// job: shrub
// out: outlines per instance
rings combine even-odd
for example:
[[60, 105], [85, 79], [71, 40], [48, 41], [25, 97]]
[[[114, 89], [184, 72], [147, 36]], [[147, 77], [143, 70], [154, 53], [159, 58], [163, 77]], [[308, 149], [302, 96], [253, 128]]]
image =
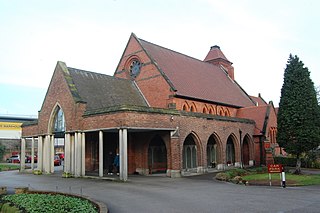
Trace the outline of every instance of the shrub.
[[254, 169], [254, 172], [259, 173], [263, 173], [267, 172], [267, 167], [258, 167]]
[[[296, 159], [291, 157], [282, 157], [278, 156], [280, 157], [274, 157], [274, 160], [275, 164], [281, 164], [286, 167], [295, 167], [296, 165]], [[317, 168], [317, 161], [311, 158], [302, 158], [301, 161], [301, 167], [304, 168]]]
[[236, 169], [229, 170], [225, 172], [229, 177], [229, 179], [231, 179], [237, 176], [242, 176], [248, 173], [247, 172], [247, 171], [243, 169], [238, 168]]
[[42, 175], [42, 171], [40, 170], [34, 170], [33, 173], [35, 175]]
[[17, 208], [13, 206], [11, 206], [7, 203], [3, 203], [5, 204], [0, 204], [0, 212], [11, 213], [20, 213], [21, 211]]
[[62, 177], [65, 178], [71, 178], [74, 176], [72, 174], [67, 172], [63, 172]]
[[295, 167], [296, 165], [296, 160], [295, 158], [285, 157], [274, 157], [274, 163], [277, 164], [282, 164], [284, 166]]
[[230, 179], [228, 175], [226, 173], [222, 172], [221, 173], [217, 173], [215, 177], [217, 180], [224, 181], [228, 181]]
[[242, 183], [242, 177], [240, 176], [235, 176], [232, 180], [231, 178], [231, 182], [237, 184]]

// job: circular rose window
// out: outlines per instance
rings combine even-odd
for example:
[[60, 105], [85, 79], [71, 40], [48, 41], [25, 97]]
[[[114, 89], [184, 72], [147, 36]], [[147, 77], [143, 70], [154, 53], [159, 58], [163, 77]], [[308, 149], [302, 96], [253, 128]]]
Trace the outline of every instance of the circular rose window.
[[132, 61], [130, 65], [130, 73], [131, 77], [135, 78], [140, 72], [141, 68], [141, 64], [139, 60], [136, 59]]

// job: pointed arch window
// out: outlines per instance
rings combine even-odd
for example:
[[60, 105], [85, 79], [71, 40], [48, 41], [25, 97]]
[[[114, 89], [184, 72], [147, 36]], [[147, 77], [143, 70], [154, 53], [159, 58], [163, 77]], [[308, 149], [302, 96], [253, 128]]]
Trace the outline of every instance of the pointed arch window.
[[230, 118], [230, 113], [228, 109], [226, 109], [224, 114], [225, 116], [229, 116]]
[[213, 111], [210, 107], [209, 112], [209, 114], [213, 114]]
[[188, 111], [188, 108], [186, 104], [184, 104], [182, 110], [184, 111]]
[[57, 112], [55, 117], [54, 126], [54, 132], [64, 132], [65, 130], [65, 121], [64, 114], [61, 108], [59, 107], [58, 106]]
[[196, 110], [194, 106], [192, 105], [190, 108], [191, 113], [192, 112], [196, 112]]
[[203, 113], [207, 114], [207, 110], [205, 106], [203, 109]]

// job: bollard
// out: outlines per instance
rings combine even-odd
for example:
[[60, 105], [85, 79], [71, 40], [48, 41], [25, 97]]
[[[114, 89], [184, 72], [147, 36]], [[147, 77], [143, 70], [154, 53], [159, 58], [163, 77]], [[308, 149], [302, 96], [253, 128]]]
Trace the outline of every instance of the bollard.
[[285, 181], [286, 183], [285, 178], [285, 173], [284, 168], [283, 166], [281, 175], [282, 177], [282, 187], [285, 188], [286, 188], [286, 184]]

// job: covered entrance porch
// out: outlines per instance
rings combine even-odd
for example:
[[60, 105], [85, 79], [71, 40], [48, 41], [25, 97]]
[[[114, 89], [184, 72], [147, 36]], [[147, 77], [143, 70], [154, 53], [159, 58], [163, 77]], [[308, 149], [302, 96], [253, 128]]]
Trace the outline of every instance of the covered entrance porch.
[[[164, 173], [170, 177], [172, 168], [170, 156], [171, 150], [171, 133], [175, 129], [143, 128], [128, 128], [113, 128], [72, 132], [65, 132], [64, 139], [65, 143], [64, 173], [68, 173], [76, 177], [86, 176], [105, 177], [115, 177], [127, 182], [129, 174], [138, 174], [147, 175], [157, 173]], [[42, 135], [38, 137], [38, 160], [37, 169], [47, 174], [54, 173], [53, 161], [49, 160], [53, 155], [55, 135]], [[21, 148], [22, 152], [26, 143], [22, 143], [26, 140], [22, 139]]]

